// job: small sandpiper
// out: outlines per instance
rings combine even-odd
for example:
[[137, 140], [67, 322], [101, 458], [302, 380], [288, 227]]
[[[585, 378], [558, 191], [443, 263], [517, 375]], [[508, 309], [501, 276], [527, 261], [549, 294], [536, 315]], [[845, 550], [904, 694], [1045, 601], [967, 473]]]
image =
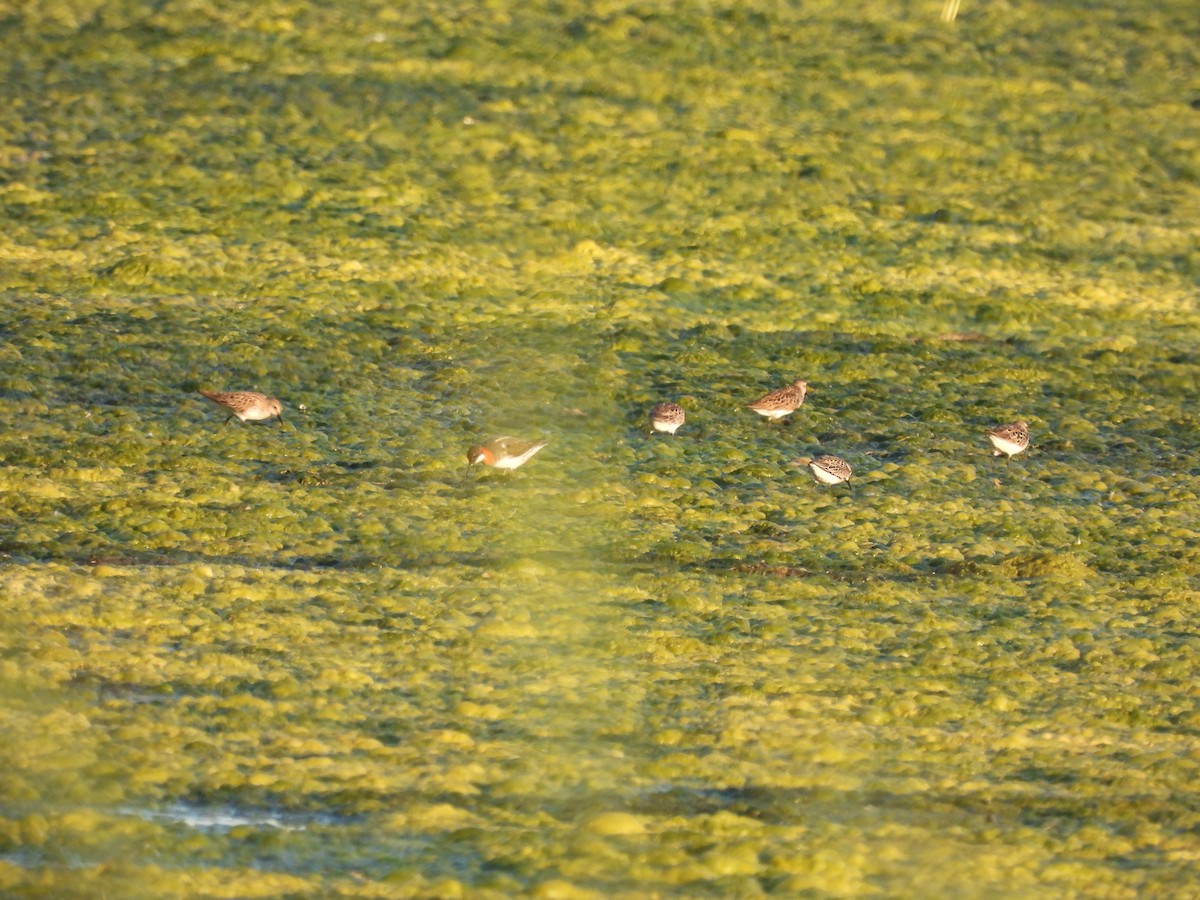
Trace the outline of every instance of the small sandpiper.
[[822, 455], [815, 458], [801, 457], [794, 462], [801, 465], [808, 465], [818, 480], [825, 484], [835, 485], [844, 483], [848, 484], [852, 475], [852, 467], [842, 458], [832, 455]]
[[768, 393], [749, 405], [749, 408], [762, 415], [771, 419], [782, 419], [794, 413], [804, 402], [808, 386], [805, 380], [797, 380], [792, 384]]
[[994, 448], [993, 456], [1006, 456], [1006, 461], [1027, 449], [1029, 445], [1029, 424], [1021, 419], [1015, 422], [990, 429], [986, 432]]
[[679, 405], [672, 402], [664, 402], [653, 407], [650, 412], [649, 419], [653, 431], [673, 434], [685, 421], [685, 410]]
[[482, 464], [502, 469], [512, 470], [521, 466], [540, 450], [547, 445], [546, 441], [532, 442], [509, 436], [501, 436], [471, 447], [467, 453], [469, 465]]
[[235, 417], [241, 422], [268, 420], [273, 417], [278, 416], [282, 424], [282, 405], [280, 400], [255, 391], [216, 392], [199, 389], [200, 394], [229, 412], [226, 424]]

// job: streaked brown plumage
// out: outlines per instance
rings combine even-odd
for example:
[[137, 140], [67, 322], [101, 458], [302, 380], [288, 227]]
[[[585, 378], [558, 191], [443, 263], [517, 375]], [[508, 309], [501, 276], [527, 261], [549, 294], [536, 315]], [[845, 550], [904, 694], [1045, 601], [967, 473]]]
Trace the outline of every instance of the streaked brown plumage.
[[670, 402], [664, 402], [653, 407], [649, 415], [650, 424], [654, 431], [674, 434], [679, 427], [684, 424], [686, 418], [684, 409], [676, 403]]
[[1008, 459], [1026, 450], [1029, 445], [1029, 424], [1023, 420], [1019, 420], [1013, 423], [995, 427], [986, 432], [994, 448], [993, 455], [997, 456], [1004, 455]]
[[771, 391], [749, 405], [749, 408], [762, 415], [772, 419], [779, 419], [791, 415], [803, 404], [807, 391], [807, 382], [803, 380], [797, 380], [791, 385]]
[[823, 483], [834, 485], [849, 482], [853, 471], [851, 466], [842, 458], [831, 455], [822, 455], [815, 458], [802, 457], [795, 462], [808, 465], [818, 479]]
[[277, 399], [255, 391], [216, 392], [199, 389], [200, 394], [229, 412], [226, 424], [235, 417], [241, 422], [267, 420], [277, 415], [282, 423], [282, 403]]

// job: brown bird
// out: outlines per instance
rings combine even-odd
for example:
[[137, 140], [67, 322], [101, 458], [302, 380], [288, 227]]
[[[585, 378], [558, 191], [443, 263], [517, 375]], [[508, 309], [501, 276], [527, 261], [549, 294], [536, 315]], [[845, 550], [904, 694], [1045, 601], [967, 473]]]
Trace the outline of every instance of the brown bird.
[[815, 458], [803, 457], [796, 459], [796, 463], [809, 466], [817, 479], [823, 483], [833, 485], [844, 483], [848, 484], [852, 475], [852, 467], [842, 458], [831, 455], [822, 455]]
[[248, 391], [217, 392], [198, 390], [200, 394], [229, 412], [226, 424], [236, 416], [240, 422], [266, 420], [278, 416], [282, 424], [282, 405], [279, 400], [259, 392]]
[[797, 380], [791, 385], [771, 391], [749, 405], [749, 408], [762, 415], [771, 419], [780, 419], [791, 415], [803, 404], [807, 391], [807, 382], [803, 380]]
[[650, 412], [649, 418], [652, 429], [657, 432], [664, 432], [672, 434], [685, 422], [685, 410], [679, 405], [672, 402], [664, 402], [653, 407]]
[[986, 432], [994, 448], [993, 456], [1005, 455], [1007, 461], [1028, 448], [1030, 439], [1029, 434], [1029, 427], [1026, 421], [1020, 420], [1013, 423], [1000, 426], [990, 429]]

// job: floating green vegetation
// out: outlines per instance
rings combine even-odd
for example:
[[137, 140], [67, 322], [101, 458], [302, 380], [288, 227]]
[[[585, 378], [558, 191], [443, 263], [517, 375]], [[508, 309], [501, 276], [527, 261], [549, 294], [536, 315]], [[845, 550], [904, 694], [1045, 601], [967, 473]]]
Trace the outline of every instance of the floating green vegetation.
[[[936, 3], [363, 3], [47, 1], [0, 4], [5, 98], [0, 118], [0, 888], [3, 896], [477, 898], [1191, 896], [1200, 877], [1200, 589], [1200, 431], [1196, 418], [1200, 179], [1200, 36], [1193, 3], [964, 4], [954, 26], [940, 22]], [[284, 400], [285, 423], [227, 425], [198, 389], [261, 390]], [[550, 444], [517, 473], [467, 469], [467, 446], [508, 432]], [[760, 420], [744, 404], [801, 376], [812, 392], [789, 426]], [[1009, 462], [992, 458], [984, 429], [1019, 417], [1031, 423], [1032, 449]], [[825, 452], [854, 466], [852, 488], [823, 486], [793, 460]], [[647, 434], [645, 412], [662, 399], [683, 404], [688, 420], [675, 436]]]

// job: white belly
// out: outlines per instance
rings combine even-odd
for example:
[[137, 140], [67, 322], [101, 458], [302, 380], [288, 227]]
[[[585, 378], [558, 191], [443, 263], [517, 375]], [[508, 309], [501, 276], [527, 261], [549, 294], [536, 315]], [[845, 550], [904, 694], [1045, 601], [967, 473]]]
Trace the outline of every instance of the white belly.
[[829, 472], [822, 468], [812, 464], [810, 467], [818, 479], [823, 483], [833, 485], [841, 483], [844, 480], [839, 476]]
[[1002, 453], [1006, 455], [1011, 456], [1021, 452], [1026, 448], [1021, 444], [1017, 443], [995, 435], [989, 435], [991, 442], [996, 449], [998, 455]]

